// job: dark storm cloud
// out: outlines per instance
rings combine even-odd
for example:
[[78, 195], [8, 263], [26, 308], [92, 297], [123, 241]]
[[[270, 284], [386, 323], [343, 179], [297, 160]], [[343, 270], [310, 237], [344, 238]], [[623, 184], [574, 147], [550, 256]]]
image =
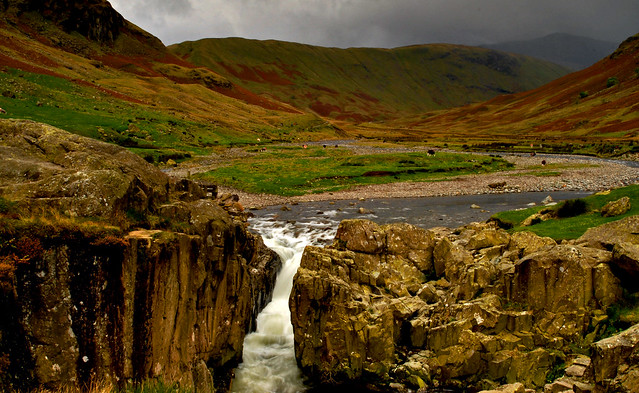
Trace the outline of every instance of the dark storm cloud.
[[414, 44], [441, 42], [473, 45], [539, 37], [556, 32], [562, 32], [617, 42], [639, 32], [639, 1], [635, 0], [369, 0], [136, 0], [112, 0], [112, 4], [128, 19], [155, 34], [167, 44], [200, 38], [237, 36], [259, 39], [275, 39], [327, 46], [347, 47], [354, 46], [391, 47]]

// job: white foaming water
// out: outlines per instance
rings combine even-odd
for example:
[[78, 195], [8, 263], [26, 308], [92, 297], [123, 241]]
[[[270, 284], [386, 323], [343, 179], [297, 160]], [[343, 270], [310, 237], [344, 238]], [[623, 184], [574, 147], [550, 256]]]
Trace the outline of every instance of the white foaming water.
[[262, 218], [251, 221], [251, 228], [262, 236], [266, 245], [277, 253], [282, 260], [283, 265], [276, 281], [272, 300], [257, 317], [257, 330], [245, 337], [243, 351], [243, 362], [237, 368], [231, 391], [238, 393], [293, 393], [306, 391], [302, 376], [295, 359], [293, 330], [288, 302], [292, 288], [294, 276], [299, 266], [305, 246], [326, 243], [334, 237], [338, 221], [328, 220], [294, 224]]

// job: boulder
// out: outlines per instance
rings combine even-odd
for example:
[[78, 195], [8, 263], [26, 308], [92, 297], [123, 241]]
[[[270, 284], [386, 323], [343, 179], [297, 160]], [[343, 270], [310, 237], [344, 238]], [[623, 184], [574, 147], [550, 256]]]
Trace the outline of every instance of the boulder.
[[168, 176], [138, 156], [118, 146], [75, 135], [48, 125], [22, 120], [0, 120], [0, 195], [7, 199], [18, 201], [23, 212], [37, 214], [44, 212], [58, 212], [71, 216], [113, 218], [133, 212], [140, 214], [155, 210], [159, 204], [167, 201], [171, 185]]
[[591, 346], [592, 354], [592, 364], [594, 375], [594, 381], [600, 389], [609, 389], [616, 388], [621, 392], [630, 392], [635, 391], [637, 385], [630, 384], [637, 382], [639, 375], [639, 331], [639, 325], [635, 325], [625, 331], [617, 335], [602, 340], [595, 343]]
[[622, 242], [639, 244], [639, 216], [631, 216], [619, 220], [596, 227], [588, 229], [580, 238], [576, 240], [576, 244], [584, 244], [592, 247], [596, 247], [609, 250], [613, 249], [614, 245]]
[[380, 225], [368, 220], [343, 220], [339, 226], [335, 238], [336, 247], [342, 247], [352, 251], [370, 254], [375, 254], [381, 252], [385, 246], [385, 234]]
[[523, 384], [519, 383], [513, 383], [515, 384], [510, 384], [504, 385], [498, 388], [499, 389], [489, 390], [483, 390], [478, 393], [525, 393], [526, 391], [525, 387]]
[[511, 233], [508, 249], [511, 251], [515, 251], [518, 257], [521, 258], [548, 247], [554, 246], [557, 244], [551, 237], [541, 237], [531, 232], [525, 231]]
[[482, 230], [471, 236], [465, 248], [471, 251], [502, 245], [507, 246], [510, 240], [510, 235], [503, 230], [487, 229], [489, 230]]
[[555, 312], [578, 310], [584, 308], [594, 309], [600, 307], [610, 305], [621, 297], [621, 286], [610, 270], [608, 264], [611, 259], [611, 253], [606, 251], [576, 246], [559, 245], [544, 251], [540, 251], [529, 255], [520, 260], [515, 266], [512, 300], [519, 303], [525, 304], [533, 310], [545, 310]]
[[639, 244], [626, 242], [622, 242], [614, 245], [612, 254], [611, 269], [621, 281], [625, 287], [633, 291], [639, 290]]
[[443, 237], [436, 245], [433, 251], [434, 261], [434, 269], [437, 277], [445, 276], [449, 281], [456, 280], [458, 277], [458, 272], [466, 266], [472, 265], [473, 261], [472, 254], [461, 246], [454, 244], [446, 237]]
[[613, 217], [621, 215], [627, 213], [631, 208], [630, 198], [626, 196], [614, 201], [609, 202], [601, 208], [601, 215], [604, 217]]

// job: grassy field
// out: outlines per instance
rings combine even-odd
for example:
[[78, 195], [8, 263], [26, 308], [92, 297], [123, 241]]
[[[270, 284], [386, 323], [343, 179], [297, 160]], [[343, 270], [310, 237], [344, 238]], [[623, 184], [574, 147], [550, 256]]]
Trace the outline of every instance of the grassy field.
[[315, 133], [321, 133], [330, 128], [329, 136], [334, 135], [331, 127], [325, 122], [312, 115], [292, 115], [287, 119], [285, 114], [279, 115], [275, 126], [265, 122], [261, 124], [247, 124], [250, 130], [238, 131], [232, 126], [196, 116], [185, 116], [178, 111], [122, 100], [90, 86], [83, 86], [61, 77], [32, 73], [14, 69], [0, 69], [0, 107], [6, 109], [8, 113], [2, 117], [31, 120], [49, 124], [73, 133], [117, 144], [128, 148], [151, 162], [157, 163], [172, 159], [178, 161], [196, 154], [204, 154], [216, 148], [252, 144], [259, 138], [266, 143], [273, 141], [292, 141], [301, 136], [310, 137]]
[[464, 154], [438, 153], [434, 156], [423, 153], [397, 153], [358, 155], [347, 149], [342, 148], [314, 146], [307, 148], [291, 146], [269, 148], [266, 152], [257, 152], [252, 156], [234, 160], [227, 165], [201, 175], [206, 180], [254, 193], [266, 193], [287, 196], [336, 191], [359, 185], [414, 181], [433, 181], [454, 176], [472, 173], [486, 173], [510, 168], [511, 164], [500, 158]]
[[[504, 226], [511, 227], [510, 231], [530, 231], [542, 236], [547, 236], [557, 240], [568, 239], [575, 239], [581, 236], [587, 229], [624, 218], [628, 216], [639, 214], [639, 185], [633, 185], [618, 189], [604, 193], [600, 193], [584, 198], [585, 206], [585, 211], [581, 214], [571, 217], [555, 218], [528, 226], [522, 226], [522, 222], [532, 215], [545, 210], [556, 211], [562, 207], [563, 203], [552, 207], [538, 206], [527, 209], [502, 212], [492, 216]], [[600, 213], [601, 208], [608, 202], [617, 200], [627, 195], [630, 199], [631, 208], [627, 213], [614, 217], [603, 217]]]

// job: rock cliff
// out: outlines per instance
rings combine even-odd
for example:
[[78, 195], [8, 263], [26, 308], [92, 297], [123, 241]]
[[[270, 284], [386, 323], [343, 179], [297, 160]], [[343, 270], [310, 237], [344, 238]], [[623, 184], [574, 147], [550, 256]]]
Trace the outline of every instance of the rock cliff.
[[0, 315], [0, 388], [60, 387], [68, 384], [83, 385], [95, 381], [107, 381], [117, 385], [154, 379], [195, 387], [199, 391], [214, 391], [212, 380], [221, 392], [226, 389], [232, 369], [241, 357], [244, 335], [252, 329], [257, 313], [269, 301], [280, 260], [259, 238], [248, 231], [239, 204], [216, 199], [216, 188], [187, 181], [175, 182], [140, 158], [118, 147], [73, 135], [52, 127], [30, 122], [5, 120], [0, 123]]
[[[637, 333], [630, 331], [616, 341], [615, 351], [604, 340], [595, 344], [615, 322], [606, 310], [623, 299], [624, 285], [613, 272], [628, 270], [633, 253], [615, 254], [612, 247], [594, 247], [599, 232], [594, 231], [578, 241], [558, 244], [551, 239], [525, 232], [510, 234], [489, 224], [474, 224], [454, 230], [442, 228], [427, 230], [404, 224], [379, 225], [365, 220], [343, 221], [330, 248], [307, 247], [295, 280], [290, 302], [295, 335], [296, 358], [304, 373], [317, 384], [365, 386], [382, 391], [403, 391], [443, 387], [474, 389], [495, 389], [502, 384], [517, 384], [505, 388], [559, 391], [574, 389], [607, 391], [611, 385], [626, 393], [633, 390], [627, 376], [636, 374]], [[620, 233], [630, 226], [620, 222], [612, 231]], [[595, 353], [593, 362], [582, 353]]]
[[24, 12], [37, 12], [55, 23], [68, 32], [77, 32], [90, 39], [105, 43], [113, 42], [120, 33], [120, 29], [125, 26], [125, 20], [118, 12], [114, 10], [108, 1], [102, 0], [55, 0], [5, 0], [0, 6], [3, 11]]

